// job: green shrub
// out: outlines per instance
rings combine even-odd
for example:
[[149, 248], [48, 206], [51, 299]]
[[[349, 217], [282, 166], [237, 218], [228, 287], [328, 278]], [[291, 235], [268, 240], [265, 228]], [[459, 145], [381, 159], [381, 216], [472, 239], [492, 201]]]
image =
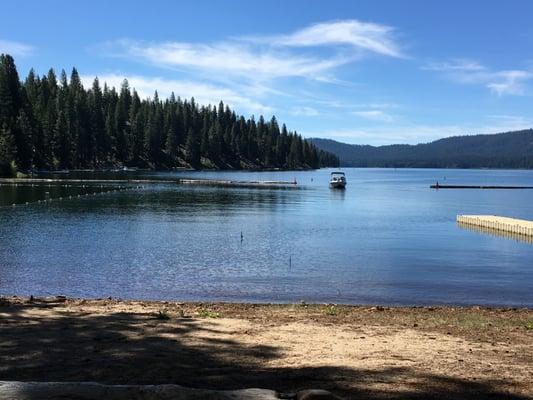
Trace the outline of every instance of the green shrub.
[[211, 311], [206, 309], [202, 309], [198, 312], [198, 316], [201, 318], [220, 318], [220, 313]]
[[339, 313], [338, 312], [337, 308], [333, 305], [327, 305], [323, 311], [324, 314], [327, 315], [331, 316], [335, 316]]

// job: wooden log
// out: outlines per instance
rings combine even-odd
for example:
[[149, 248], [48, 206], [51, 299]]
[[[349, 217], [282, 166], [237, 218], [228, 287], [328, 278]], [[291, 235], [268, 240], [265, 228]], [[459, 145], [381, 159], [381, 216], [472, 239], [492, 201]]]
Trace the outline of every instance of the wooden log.
[[159, 385], [107, 385], [90, 382], [20, 382], [0, 381], [0, 398], [14, 400], [57, 399], [73, 399], [96, 400], [102, 399], [113, 400], [128, 400], [132, 399], [143, 400], [167, 400], [171, 399], [180, 400], [275, 400], [280, 398], [275, 391], [264, 389], [246, 389], [229, 391], [200, 389], [193, 389], [173, 384]]

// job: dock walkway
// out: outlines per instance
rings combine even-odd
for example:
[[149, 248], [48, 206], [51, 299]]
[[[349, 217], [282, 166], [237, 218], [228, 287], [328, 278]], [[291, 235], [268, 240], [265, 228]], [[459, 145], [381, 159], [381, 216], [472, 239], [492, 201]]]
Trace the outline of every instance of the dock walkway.
[[520, 186], [498, 185], [453, 185], [441, 184], [438, 183], [430, 185], [430, 189], [533, 189], [533, 186]]
[[296, 180], [290, 181], [274, 181], [270, 180], [260, 181], [245, 181], [229, 180], [207, 179], [177, 178], [179, 179], [96, 179], [42, 178], [0, 178], [0, 185], [11, 185], [34, 184], [44, 183], [48, 184], [57, 183], [72, 183], [95, 184], [170, 184], [174, 183], [192, 185], [214, 186], [235, 187], [247, 187], [270, 188], [299, 188]]
[[533, 221], [505, 217], [490, 215], [457, 215], [456, 220], [458, 224], [473, 226], [520, 235], [529, 236], [533, 236]]

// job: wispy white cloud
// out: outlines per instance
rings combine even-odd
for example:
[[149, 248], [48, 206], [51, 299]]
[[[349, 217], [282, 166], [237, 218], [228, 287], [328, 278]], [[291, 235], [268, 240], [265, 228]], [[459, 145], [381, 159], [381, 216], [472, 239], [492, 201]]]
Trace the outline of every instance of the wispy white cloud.
[[9, 54], [14, 57], [23, 57], [32, 55], [34, 52], [34, 47], [27, 44], [15, 41], [6, 40], [0, 39], [0, 53]]
[[533, 76], [532, 72], [521, 70], [509, 70], [507, 71], [501, 71], [496, 73], [494, 82], [487, 83], [487, 87], [493, 92], [500, 96], [505, 94], [522, 95], [526, 93], [526, 88], [524, 82], [532, 78]]
[[[329, 71], [347, 62], [346, 58], [341, 55], [325, 59], [310, 55], [302, 55], [279, 51], [268, 48], [258, 48], [247, 43], [233, 42], [225, 42], [210, 44], [175, 42], [153, 43], [134, 41], [126, 39], [107, 43], [104, 48], [107, 55], [124, 57], [162, 67], [192, 70], [198, 72], [220, 74], [222, 78], [231, 77], [244, 77], [253, 81], [258, 81], [284, 77], [299, 77], [320, 80], [332, 79], [328, 75]], [[210, 77], [217, 78], [216, 74]]]
[[[243, 78], [251, 82], [269, 81], [279, 78], [304, 78], [326, 83], [347, 84], [334, 75], [335, 68], [356, 61], [365, 53], [372, 53], [384, 56], [401, 57], [400, 47], [393, 36], [394, 29], [388, 26], [354, 20], [345, 20], [315, 24], [285, 35], [231, 38], [213, 43], [195, 43], [175, 41], [151, 42], [123, 39], [100, 44], [95, 49], [106, 56], [122, 57], [160, 67], [184, 70], [197, 74], [201, 74], [212, 80]], [[331, 52], [316, 51], [316, 46], [328, 46]], [[346, 52], [346, 47], [352, 50]]]
[[[109, 74], [103, 74], [98, 76], [101, 86], [105, 81], [109, 87], [121, 88], [120, 87], [124, 79], [127, 79], [130, 86], [136, 90], [141, 98], [152, 97], [157, 89], [160, 98], [168, 98], [173, 91], [178, 96], [189, 99], [193, 96], [199, 104], [208, 104], [217, 105], [221, 100], [228, 105], [241, 111], [246, 110], [251, 114], [258, 113], [272, 113], [272, 108], [248, 97], [232, 89], [199, 82], [191, 81], [166, 79], [159, 77], [150, 77], [138, 75], [130, 75], [124, 74], [113, 73]], [[94, 80], [94, 75], [85, 75], [81, 77], [82, 82], [85, 87], [91, 87]]]
[[448, 78], [459, 83], [483, 85], [493, 93], [499, 96], [506, 95], [521, 95], [526, 94], [527, 88], [526, 82], [533, 78], [533, 73], [528, 70], [492, 70], [473, 60], [459, 59], [454, 61], [435, 63], [430, 63], [423, 67], [423, 69], [441, 72], [445, 74]]
[[394, 36], [395, 30], [390, 26], [351, 19], [325, 22], [312, 25], [296, 31], [290, 34], [264, 37], [259, 36], [246, 38], [250, 41], [261, 43], [269, 43], [275, 46], [300, 47], [337, 46], [343, 45], [352, 47], [356, 49], [393, 57], [403, 57], [401, 50]]
[[299, 107], [294, 107], [289, 111], [291, 115], [298, 116], [303, 116], [310, 117], [317, 116], [321, 113], [318, 110], [312, 107], [306, 106], [297, 106]]
[[347, 101], [336, 96], [326, 95], [322, 93], [318, 94], [305, 89], [300, 91], [299, 92], [297, 98], [306, 100], [309, 104], [313, 104], [315, 106], [325, 107], [346, 112], [372, 109], [389, 110], [402, 108], [402, 105], [389, 99], [377, 98], [371, 98], [364, 102], [359, 102], [352, 100]]
[[464, 59], [456, 59], [452, 61], [438, 62], [431, 62], [424, 66], [423, 69], [438, 71], [458, 71], [463, 73], [466, 72], [471, 72], [484, 71], [487, 69], [478, 62], [474, 60]]
[[393, 116], [382, 110], [378, 109], [372, 109], [368, 110], [362, 110], [352, 111], [353, 115], [366, 119], [374, 121], [385, 122], [392, 122], [395, 118]]

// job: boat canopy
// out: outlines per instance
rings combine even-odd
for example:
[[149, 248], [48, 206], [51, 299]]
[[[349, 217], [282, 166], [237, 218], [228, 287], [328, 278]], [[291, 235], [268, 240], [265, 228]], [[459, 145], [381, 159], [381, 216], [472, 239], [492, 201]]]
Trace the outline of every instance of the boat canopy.
[[343, 172], [331, 172], [331, 175], [343, 175], [344, 177], [345, 173]]

